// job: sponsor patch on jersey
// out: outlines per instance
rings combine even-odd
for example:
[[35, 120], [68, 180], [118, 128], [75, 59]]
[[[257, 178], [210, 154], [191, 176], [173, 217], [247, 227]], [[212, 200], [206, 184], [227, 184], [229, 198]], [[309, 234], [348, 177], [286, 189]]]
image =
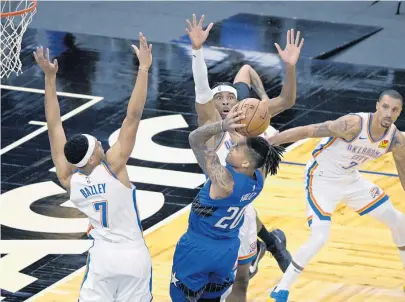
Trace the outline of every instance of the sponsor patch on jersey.
[[376, 186], [372, 188], [369, 191], [369, 192], [373, 199], [377, 198], [380, 194], [380, 192], [379, 187]]
[[387, 149], [389, 145], [389, 140], [384, 140], [380, 142], [378, 146], [378, 147], [383, 149]]

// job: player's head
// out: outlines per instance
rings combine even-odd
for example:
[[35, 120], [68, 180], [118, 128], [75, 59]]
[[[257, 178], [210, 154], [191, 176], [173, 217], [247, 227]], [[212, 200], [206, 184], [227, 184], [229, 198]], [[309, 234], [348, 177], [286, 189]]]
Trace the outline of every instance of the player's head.
[[104, 157], [104, 151], [100, 142], [94, 137], [90, 135], [84, 134], [78, 134], [70, 138], [65, 144], [64, 149], [64, 153], [66, 158], [68, 162], [80, 168], [87, 166], [93, 167], [99, 165], [101, 161]]
[[376, 112], [374, 115], [377, 119], [380, 125], [385, 128], [389, 128], [398, 118], [402, 110], [404, 101], [402, 96], [398, 92], [394, 90], [385, 90], [380, 96], [377, 102], [376, 107]]
[[212, 88], [213, 96], [215, 102], [216, 108], [219, 112], [220, 113], [223, 120], [230, 111], [236, 104], [238, 100], [237, 99], [237, 91], [235, 87], [231, 83], [227, 82], [220, 82], [222, 83], [218, 83]]
[[282, 155], [285, 150], [283, 147], [270, 145], [267, 140], [262, 137], [249, 137], [243, 139], [231, 148], [227, 156], [226, 161], [232, 166], [240, 171], [252, 172], [256, 169], [264, 167], [265, 174], [276, 175]]

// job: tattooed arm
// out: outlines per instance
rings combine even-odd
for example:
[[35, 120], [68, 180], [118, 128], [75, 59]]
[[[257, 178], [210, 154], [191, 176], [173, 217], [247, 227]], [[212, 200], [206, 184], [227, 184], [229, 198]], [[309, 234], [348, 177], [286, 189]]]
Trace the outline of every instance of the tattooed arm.
[[405, 136], [399, 131], [397, 131], [394, 138], [392, 150], [393, 156], [395, 163], [399, 176], [400, 181], [403, 188], [405, 191]]
[[210, 179], [218, 195], [222, 197], [226, 197], [232, 192], [234, 183], [233, 178], [231, 174], [226, 167], [222, 166], [218, 157], [215, 151], [207, 148], [206, 142], [215, 135], [223, 132], [221, 124], [223, 122], [216, 122], [216, 123], [205, 125], [193, 131], [189, 136], [189, 143], [196, 157], [198, 163], [204, 172]]
[[328, 121], [323, 123], [310, 125], [291, 129], [284, 131], [273, 136], [268, 139], [269, 142], [274, 145], [279, 145], [287, 143], [299, 141], [299, 140], [312, 137], [312, 138], [319, 137], [339, 137], [344, 139], [348, 141], [351, 140], [358, 135], [361, 129], [361, 118], [357, 115], [347, 115], [333, 121]]

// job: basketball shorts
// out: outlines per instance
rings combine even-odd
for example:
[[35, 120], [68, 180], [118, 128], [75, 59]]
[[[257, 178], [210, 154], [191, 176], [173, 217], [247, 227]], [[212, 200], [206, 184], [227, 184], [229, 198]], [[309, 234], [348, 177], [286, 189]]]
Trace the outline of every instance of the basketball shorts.
[[256, 217], [256, 213], [252, 202], [245, 208], [244, 219], [243, 224], [240, 230], [239, 236], [240, 242], [240, 246], [238, 254], [238, 264], [240, 265], [247, 264], [251, 262], [256, 258], [257, 254], [257, 236]]
[[333, 212], [340, 201], [352, 208], [360, 215], [364, 215], [372, 211], [390, 199], [381, 188], [369, 181], [361, 177], [360, 173], [354, 173], [351, 175], [341, 175], [333, 174], [324, 168], [315, 161], [312, 161], [307, 164], [305, 182], [305, 191], [307, 202], [307, 219], [310, 226], [315, 216], [318, 220], [330, 221]]
[[189, 301], [197, 301], [201, 298], [207, 299], [221, 297], [234, 282], [237, 264], [237, 258], [239, 246], [239, 239], [221, 239], [215, 240], [195, 233], [189, 230], [182, 236], [177, 244], [174, 255], [173, 262], [170, 285], [170, 294], [172, 301], [176, 302]]
[[123, 243], [112, 243], [99, 240], [94, 240], [94, 245], [89, 250], [87, 265], [83, 282], [80, 291], [79, 302], [88, 302], [92, 301], [103, 302], [109, 302], [113, 301], [122, 302], [150, 302], [152, 299], [152, 272], [151, 259], [147, 248], [143, 239], [137, 242]]
[[237, 97], [238, 101], [240, 101], [251, 97], [251, 92], [252, 90], [250, 86], [249, 88], [249, 85], [243, 82], [238, 82], [233, 84], [237, 91]]

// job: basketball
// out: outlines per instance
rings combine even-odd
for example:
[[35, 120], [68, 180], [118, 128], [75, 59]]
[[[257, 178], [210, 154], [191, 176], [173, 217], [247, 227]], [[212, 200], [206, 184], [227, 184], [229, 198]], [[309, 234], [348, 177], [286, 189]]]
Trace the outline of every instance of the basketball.
[[264, 132], [265, 132], [268, 127], [270, 122], [271, 116], [269, 111], [267, 102], [263, 102], [258, 99], [252, 98], [247, 98], [234, 106], [231, 111], [233, 112], [238, 111], [242, 111], [245, 118], [239, 121], [241, 124], [245, 124], [247, 127], [235, 129], [237, 132], [247, 137], [258, 136]]

